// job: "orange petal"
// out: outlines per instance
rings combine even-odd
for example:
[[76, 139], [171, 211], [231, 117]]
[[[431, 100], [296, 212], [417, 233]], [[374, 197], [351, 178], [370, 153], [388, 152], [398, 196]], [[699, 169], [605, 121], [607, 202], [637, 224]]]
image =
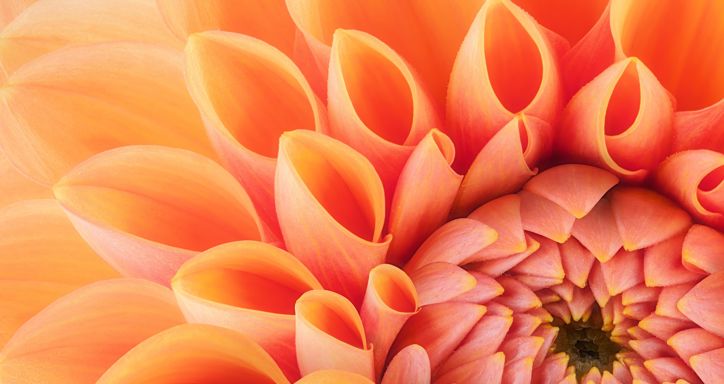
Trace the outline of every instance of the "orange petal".
[[382, 379], [381, 384], [395, 384], [399, 383], [420, 384], [429, 384], [431, 375], [429, 359], [424, 348], [416, 344], [412, 344], [404, 348], [394, 356], [390, 362]]
[[557, 384], [561, 382], [565, 375], [568, 364], [569, 358], [566, 353], [561, 352], [548, 356], [537, 370], [533, 372], [533, 378], [534, 382], [542, 384]]
[[0, 305], [4, 311], [0, 322], [0, 346], [4, 344], [22, 324], [53, 301], [79, 287], [94, 281], [119, 276], [116, 272], [90, 249], [75, 231], [57, 202], [50, 200], [30, 200], [11, 205], [0, 211], [0, 293]]
[[[509, 270], [532, 254], [536, 252], [541, 248], [541, 244], [548, 239], [526, 235], [526, 239], [528, 242], [528, 246], [526, 250], [520, 253], [504, 257], [472, 263], [466, 268], [480, 272], [492, 277], [497, 277], [502, 275]], [[470, 260], [475, 261], [475, 259]]]
[[453, 264], [441, 262], [434, 262], [426, 265], [412, 272], [410, 276], [419, 295], [421, 306], [449, 301], [451, 299], [466, 293], [474, 289], [477, 283], [476, 278], [465, 270]]
[[571, 318], [575, 321], [579, 321], [586, 316], [587, 312], [591, 309], [595, 301], [593, 295], [589, 289], [582, 289], [578, 288], [573, 290], [573, 296], [569, 302], [567, 302], [571, 314]]
[[724, 338], [724, 302], [720, 299], [724, 293], [724, 272], [720, 271], [709, 276], [700, 282], [689, 291], [678, 301], [677, 308], [689, 319], [693, 321], [705, 329]]
[[290, 379], [299, 377], [294, 348], [294, 308], [296, 300], [306, 291], [323, 288], [316, 279], [299, 260], [285, 251], [264, 243], [252, 241], [243, 241], [223, 244], [201, 253], [182, 265], [173, 279], [172, 286], [180, 306], [188, 322], [208, 324], [231, 329], [247, 335], [262, 346], [276, 361]]
[[690, 226], [691, 220], [686, 213], [669, 200], [649, 190], [633, 188], [618, 188], [612, 192], [611, 202], [619, 233], [623, 242], [624, 249], [630, 251], [648, 247], [683, 231]]
[[701, 274], [690, 271], [683, 266], [682, 261], [682, 245], [684, 240], [684, 236], [676, 236], [656, 244], [644, 250], [644, 273], [646, 285], [651, 287], [658, 286], [668, 286], [700, 280]]
[[587, 280], [595, 259], [593, 255], [574, 238], [569, 238], [566, 242], [560, 245], [560, 251], [562, 264], [564, 269], [566, 278], [578, 287], [583, 288], [587, 285]]
[[[177, 48], [182, 44], [168, 29], [161, 16], [154, 1], [144, 0], [52, 0], [50, 1], [36, 1], [25, 9], [22, 17], [18, 17], [0, 30], [0, 82], [24, 64], [44, 54], [69, 46], [112, 41], [128, 41], [149, 43]], [[2, 7], [18, 7], [17, 3], [13, 5], [4, 0]], [[146, 65], [155, 64], [153, 59], [146, 59]], [[107, 78], [100, 84], [105, 84], [111, 79]], [[162, 79], [156, 84], [163, 84]], [[148, 89], [159, 89], [152, 87]]]
[[690, 358], [690, 364], [701, 380], [708, 384], [715, 383], [723, 377], [724, 377], [724, 365], [722, 365], [722, 361], [724, 361], [724, 347], [716, 350], [696, 355]]
[[526, 251], [527, 245], [526, 240], [521, 220], [520, 207], [520, 197], [517, 195], [507, 195], [491, 201], [485, 204], [471, 213], [468, 217], [479, 221], [489, 226], [498, 233], [498, 239], [491, 245], [482, 249], [474, 258], [476, 260], [483, 260], [507, 256]]
[[403, 265], [429, 235], [446, 221], [463, 177], [454, 172], [450, 166], [454, 157], [454, 146], [447, 136], [434, 128], [424, 137], [413, 151], [401, 172], [390, 207], [389, 230], [393, 237], [387, 257], [387, 262]]
[[469, 291], [453, 298], [454, 301], [459, 301], [483, 304], [502, 294], [504, 290], [502, 286], [493, 278], [485, 274], [474, 271], [467, 271], [476, 279], [476, 286]]
[[651, 287], [644, 284], [640, 284], [624, 291], [621, 296], [623, 306], [637, 303], [648, 302], [654, 302], [658, 299], [661, 289], [657, 287]]
[[354, 373], [340, 370], [319, 370], [307, 375], [294, 384], [372, 384], [374, 382], [364, 376]]
[[674, 139], [672, 152], [677, 152], [692, 149], [708, 149], [720, 152], [724, 152], [724, 98], [709, 107], [695, 111], [683, 111], [675, 113], [674, 126]]
[[601, 262], [605, 262], [611, 259], [618, 251], [622, 245], [622, 241], [618, 232], [610, 203], [608, 199], [602, 199], [586, 216], [580, 219], [575, 222], [571, 231], [572, 235], [582, 244]]
[[0, 149], [0, 178], [3, 182], [0, 186], [0, 209], [12, 203], [23, 200], [46, 198], [53, 197], [50, 189], [35, 182], [27, 177], [17, 170], [4, 153]]
[[330, 57], [328, 86], [329, 134], [348, 144], [370, 160], [375, 167], [384, 185], [388, 199], [392, 196], [401, 170], [414, 147], [430, 128], [440, 126], [440, 121], [428, 95], [404, 60], [395, 51], [373, 36], [362, 31], [338, 29], [334, 34]]
[[533, 361], [533, 357], [525, 357], [527, 358], [520, 359], [513, 362], [506, 362], [503, 374], [502, 384], [518, 384], [529, 383], [532, 377]]
[[682, 320], [687, 320], [687, 317], [682, 314], [677, 307], [678, 301], [686, 294], [687, 294], [696, 283], [695, 281], [694, 283], [690, 283], [664, 287], [662, 289], [657, 304], [655, 313], [659, 315], [675, 318]]
[[665, 160], [660, 166], [655, 175], [655, 184], [662, 190], [678, 202], [700, 221], [724, 230], [724, 208], [717, 207], [713, 204], [707, 204], [706, 194], [720, 188], [724, 181], [724, 173], [720, 170], [724, 169], [724, 154], [708, 150], [691, 150], [674, 154]]
[[[201, 122], [183, 83], [183, 57], [177, 50], [139, 43], [116, 42], [89, 45], [61, 50], [34, 60], [12, 74], [0, 94], [0, 144], [8, 157], [22, 173], [44, 184], [52, 184], [75, 165], [92, 155], [116, 147], [133, 144], [158, 144], [189, 149], [204, 154], [213, 154]], [[142, 7], [132, 11], [143, 13]], [[50, 4], [40, 1], [37, 5]]]
[[683, 361], [678, 358], [670, 357], [664, 357], [645, 361], [644, 365], [656, 378], [660, 382], [673, 382], [678, 379], [684, 379], [688, 382], [692, 383], [699, 382], [699, 378]]
[[166, 285], [180, 265], [197, 252], [225, 242], [244, 239], [260, 240], [259, 220], [249, 198], [233, 177], [215, 162], [189, 151], [158, 146], [129, 146], [102, 153], [82, 163], [65, 176], [54, 188], [55, 194], [78, 231], [97, 253], [125, 275], [150, 279]]
[[513, 278], [508, 276], [503, 276], [498, 279], [498, 283], [502, 285], [505, 291], [501, 296], [496, 299], [497, 302], [510, 308], [516, 312], [524, 312], [531, 309], [537, 308], [543, 306], [536, 294], [527, 287]]
[[647, 359], [651, 359], [674, 356], [673, 351], [662, 341], [654, 337], [638, 340], [632, 340], [628, 343], [631, 348], [640, 358]]
[[573, 45], [590, 30], [605, 8], [608, 2], [604, 0], [585, 1], [583, 2], [575, 0], [550, 0], [545, 2], [541, 2], [533, 0], [512, 0], [527, 12], [531, 14], [539, 23], [564, 37]]
[[[544, 324], [544, 325], [538, 328], [532, 335], [543, 339], [543, 344], [539, 351], [534, 360], [533, 365], [536, 368], [540, 367], [543, 361], [549, 353], [558, 335], [559, 329], [548, 324]], [[549, 318], [552, 320], [552, 317]]]
[[561, 259], [560, 251], [558, 245], [554, 242], [541, 242], [541, 248], [529, 256], [511, 269], [512, 272], [523, 275], [551, 278], [562, 281], [565, 275]]
[[327, 289], [342, 293], [354, 303], [359, 304], [363, 297], [369, 271], [376, 265], [383, 263], [390, 240], [389, 236], [380, 242], [385, 212], [384, 191], [378, 175], [368, 160], [343, 143], [318, 133], [300, 130], [286, 133], [282, 136], [275, 182], [277, 212], [285, 242], [289, 250], [305, 264]]
[[[463, 179], [453, 210], [456, 215], [465, 215], [480, 205], [500, 196], [518, 191], [523, 184], [538, 171], [531, 168], [539, 159], [542, 146], [549, 147], [548, 131], [551, 127], [540, 119], [524, 116], [516, 116], [496, 132], [482, 150], [478, 152]], [[529, 160], [526, 154], [530, 152], [539, 153]]]
[[523, 227], [526, 231], [530, 231], [560, 243], [565, 243], [570, 236], [571, 230], [575, 221], [575, 217], [555, 203], [536, 194], [524, 190], [519, 193], [521, 201], [521, 215]]
[[700, 354], [718, 349], [724, 347], [724, 339], [721, 338], [701, 328], [693, 328], [678, 332], [667, 340], [667, 344], [672, 347], [681, 358], [685, 361], [691, 363], [691, 357]]
[[419, 311], [419, 307], [423, 304], [410, 277], [403, 271], [389, 264], [382, 264], [377, 266], [370, 271], [367, 287], [360, 314], [369, 343], [374, 346], [374, 360], [377, 378], [379, 378], [383, 370], [389, 349], [404, 323], [413, 315]]
[[465, 338], [440, 368], [436, 374], [440, 376], [455, 369], [465, 366], [481, 358], [494, 354], [499, 348], [508, 332], [513, 322], [513, 318], [509, 316], [488, 315], [485, 316], [476, 324]]
[[132, 279], [117, 279], [98, 282], [79, 289], [57, 300], [24, 324], [7, 343], [0, 354], [0, 377], [4, 382], [21, 383], [64, 383], [73, 384], [94, 383], [115, 361], [141, 341], [165, 329], [183, 322], [183, 317], [177, 307], [171, 291], [164, 287], [147, 281]]
[[629, 252], [621, 249], [611, 260], [605, 263], [601, 263], [601, 271], [610, 296], [615, 296], [636, 285], [644, 282], [643, 257], [642, 252]]
[[516, 114], [521, 113], [549, 122], [553, 121], [562, 106], [562, 91], [559, 83], [558, 58], [547, 35], [531, 16], [510, 1], [485, 1], [472, 24], [461, 46], [451, 73], [447, 101], [447, 112], [450, 134], [459, 151], [455, 169], [466, 170], [478, 153], [504, 124], [509, 122]]
[[605, 307], [608, 302], [610, 298], [609, 290], [604, 279], [600, 262], [594, 264], [589, 274], [588, 284], [592, 293], [600, 307]]
[[505, 362], [505, 355], [501, 352], [484, 356], [462, 366], [456, 368], [448, 372], [435, 380], [435, 384], [475, 383], [483, 383], [498, 384], [502, 382], [503, 373]]
[[536, 329], [542, 324], [542, 319], [536, 316], [526, 313], [516, 313], [513, 317], [513, 323], [506, 337], [508, 339], [510, 339], [518, 337], [531, 336]]
[[724, 269], [724, 253], [721, 252], [724, 248], [724, 235], [714, 229], [701, 225], [695, 224], [688, 231], [684, 239], [681, 253], [682, 261], [685, 267], [693, 271], [702, 271], [710, 273], [714, 273]]
[[611, 66], [586, 85], [573, 97], [563, 113], [557, 145], [563, 156], [572, 160], [586, 162], [605, 168], [623, 179], [631, 181], [641, 181], [669, 152], [673, 135], [672, 123], [673, 119], [673, 108], [668, 94], [644, 64], [636, 59], [627, 59]]
[[183, 382], [232, 382], [289, 384], [289, 383], [273, 360], [261, 347], [248, 337], [233, 331], [208, 325], [194, 324], [184, 324], [163, 331], [141, 342], [112, 365], [98, 381], [98, 384], [146, 383], [169, 384]]
[[667, 340], [679, 331], [695, 326], [692, 322], [661, 316], [652, 313], [639, 322], [639, 327], [650, 334], [662, 340]]
[[0, 4], [0, 31], [8, 24], [14, 20], [25, 9], [35, 2], [37, 0], [9, 0]]
[[372, 348], [368, 345], [360, 317], [352, 303], [340, 295], [330, 291], [314, 290], [303, 294], [298, 300], [295, 307], [296, 319], [296, 350], [299, 369], [303, 376], [312, 372], [325, 369], [338, 369], [360, 374], [370, 379], [374, 378], [374, 362]]

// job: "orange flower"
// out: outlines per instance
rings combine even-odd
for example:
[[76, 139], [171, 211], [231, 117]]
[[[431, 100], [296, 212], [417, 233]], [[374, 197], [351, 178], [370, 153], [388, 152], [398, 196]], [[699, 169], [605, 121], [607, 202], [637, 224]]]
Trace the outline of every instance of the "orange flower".
[[330, 0], [11, 0], [0, 5], [0, 382], [5, 383], [410, 383], [719, 383], [724, 375], [724, 126], [724, 5], [723, 1], [595, 0], [334, 1]]

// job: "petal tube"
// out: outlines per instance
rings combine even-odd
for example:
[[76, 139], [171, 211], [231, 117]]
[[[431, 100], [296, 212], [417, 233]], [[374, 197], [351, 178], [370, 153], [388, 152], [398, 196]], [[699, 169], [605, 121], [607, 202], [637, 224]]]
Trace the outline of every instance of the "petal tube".
[[0, 345], [3, 345], [22, 324], [53, 301], [77, 288], [94, 281], [116, 277], [119, 275], [89, 248], [71, 225], [58, 203], [52, 200], [28, 200], [11, 205], [0, 211], [0, 306], [4, 309], [0, 322]]
[[389, 349], [401, 328], [408, 318], [418, 312], [420, 304], [418, 294], [412, 280], [403, 271], [396, 267], [388, 264], [382, 264], [377, 266], [370, 271], [365, 297], [361, 308], [360, 314], [368, 342], [374, 346], [374, 362], [377, 378], [381, 377]]
[[48, 198], [52, 197], [52, 193], [50, 189], [28, 178], [20, 172], [11, 162], [4, 153], [0, 149], [0, 180], [4, 180], [0, 186], [0, 209], [15, 202], [23, 200]]
[[110, 264], [125, 275], [145, 278], [169, 285], [172, 276], [183, 262], [198, 252], [222, 243], [244, 239], [259, 240], [261, 236], [259, 219], [249, 198], [233, 177], [216, 163], [202, 156], [189, 151], [157, 146], [129, 146], [101, 153], [77, 166], [54, 187], [54, 193], [78, 231], [94, 250]]
[[387, 262], [400, 265], [405, 263], [428, 236], [446, 221], [462, 180], [462, 176], [453, 171], [450, 166], [454, 158], [454, 145], [446, 135], [434, 128], [418, 143], [401, 171], [391, 204], [388, 228], [393, 237], [387, 257]]
[[183, 382], [212, 382], [262, 384], [285, 384], [289, 383], [269, 355], [258, 345], [246, 336], [233, 331], [208, 325], [194, 324], [184, 324], [163, 331], [143, 341], [128, 352], [111, 366], [98, 381], [98, 384], [145, 383], [169, 384]]
[[431, 375], [429, 358], [425, 349], [415, 343], [404, 348], [392, 358], [382, 379], [381, 384], [394, 384], [398, 383], [421, 384], [429, 384]]
[[183, 317], [177, 307], [172, 293], [166, 288], [148, 281], [132, 279], [116, 279], [102, 281], [85, 286], [57, 300], [24, 324], [14, 335], [0, 353], [0, 378], [5, 383], [63, 383], [74, 384], [93, 383], [119, 358], [141, 341], [165, 329], [183, 323]]
[[52, 184], [75, 165], [94, 154], [120, 146], [134, 144], [153, 144], [190, 149], [202, 154], [213, 155], [213, 151], [183, 83], [183, 57], [177, 50], [148, 44], [116, 42], [81, 46], [56, 51], [31, 62], [14, 72], [0, 91], [0, 144], [8, 157], [19, 170], [33, 179], [47, 185]]
[[692, 149], [708, 149], [720, 152], [724, 152], [724, 99], [706, 108], [695, 111], [680, 111], [675, 114], [674, 125], [674, 134], [675, 134], [672, 152], [677, 152]]
[[319, 370], [307, 375], [294, 384], [372, 384], [374, 382], [364, 376], [354, 373], [340, 370]]
[[321, 289], [321, 285], [300, 261], [285, 251], [268, 244], [254, 241], [239, 241], [220, 245], [205, 251], [183, 264], [173, 279], [172, 286], [180, 307], [188, 322], [208, 324], [231, 329], [246, 335], [259, 344], [276, 360], [282, 370], [291, 379], [299, 378], [294, 346], [294, 307], [297, 300], [304, 292], [315, 289]]
[[277, 211], [284, 240], [289, 250], [305, 264], [327, 289], [342, 293], [357, 305], [361, 303], [370, 269], [382, 263], [389, 245], [390, 237], [380, 240], [385, 214], [385, 204], [383, 187], [377, 174], [368, 160], [343, 143], [318, 133], [300, 130], [283, 134], [281, 139], [279, 157], [275, 181]]
[[361, 319], [351, 302], [338, 294], [330, 291], [314, 290], [304, 294], [298, 299], [295, 307], [296, 319], [296, 350], [299, 369], [303, 376], [318, 370], [329, 369], [338, 369], [356, 373], [371, 379], [374, 379], [374, 360], [372, 347], [368, 346]]
[[706, 226], [695, 224], [690, 228], [685, 237], [682, 247], [681, 255], [683, 264], [686, 268], [697, 272], [701, 271], [709, 273], [715, 273], [724, 269], [724, 243], [724, 234]]
[[321, 130], [325, 120], [323, 108], [300, 71], [292, 61], [281, 52], [265, 42], [251, 37], [229, 32], [211, 31], [190, 35], [185, 50], [187, 87], [201, 115], [210, 138], [225, 165], [249, 193], [262, 218], [274, 236], [280, 237], [274, 203], [274, 175], [279, 139], [283, 132], [296, 129]]
[[401, 170], [414, 147], [430, 128], [440, 127], [440, 121], [428, 95], [404, 60], [380, 40], [367, 33], [359, 31], [338, 29], [334, 34], [331, 52], [328, 86], [329, 134], [348, 144], [370, 160], [375, 167], [383, 183], [388, 199], [392, 196]]
[[720, 299], [724, 293], [724, 272], [720, 271], [709, 276], [700, 282], [689, 291], [678, 301], [677, 306], [678, 310], [688, 318], [707, 330], [724, 338], [724, 303]]
[[485, 1], [475, 18], [460, 48], [450, 76], [447, 101], [448, 130], [459, 151], [455, 168], [460, 171], [466, 171], [478, 153], [504, 124], [510, 121], [516, 114], [523, 113], [549, 123], [553, 121], [562, 106], [562, 100], [556, 53], [543, 30], [529, 14], [507, 0]]
[[629, 181], [641, 181], [670, 151], [673, 134], [673, 109], [670, 97], [648, 68], [638, 59], [632, 58], [613, 64], [575, 94], [562, 114], [557, 143], [558, 150], [567, 159], [591, 164], [602, 167]]

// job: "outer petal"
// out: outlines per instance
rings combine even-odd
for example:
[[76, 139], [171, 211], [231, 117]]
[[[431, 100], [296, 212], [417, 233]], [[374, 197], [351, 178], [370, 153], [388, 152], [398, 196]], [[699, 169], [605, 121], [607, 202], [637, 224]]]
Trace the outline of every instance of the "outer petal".
[[[183, 84], [183, 62], [181, 54], [177, 50], [139, 43], [104, 43], [65, 49], [44, 56], [29, 63], [13, 73], [0, 93], [0, 143], [5, 153], [21, 172], [44, 184], [52, 184], [76, 164], [92, 155], [108, 149], [131, 144], [159, 144], [190, 149], [206, 155], [213, 153], [196, 112]], [[37, 5], [48, 4], [40, 1]]]
[[417, 344], [413, 344], [404, 348], [393, 357], [389, 364], [382, 380], [381, 384], [395, 384], [399, 383], [418, 384], [429, 384], [431, 381], [430, 362], [426, 350]]
[[26, 8], [35, 2], [37, 0], [8, 0], [0, 5], [0, 30], [2, 30], [7, 24], [11, 22]]
[[611, 259], [623, 245], [611, 207], [609, 199], [601, 199], [597, 205], [584, 217], [575, 222], [571, 231], [572, 235], [582, 244], [601, 262], [605, 262]]
[[549, 123], [553, 121], [562, 106], [562, 91], [560, 86], [556, 53], [546, 34], [530, 15], [506, 0], [486, 1], [478, 13], [460, 48], [450, 78], [447, 101], [448, 130], [459, 151], [455, 169], [466, 170], [477, 154], [499, 129], [518, 113], [524, 113]]
[[506, 357], [503, 352], [499, 352], [494, 354], [482, 357], [472, 362], [452, 370], [443, 375], [434, 382], [444, 384], [463, 383], [480, 383], [501, 384]]
[[446, 373], [465, 366], [477, 360], [486, 356], [493, 355], [499, 348], [508, 332], [513, 322], [513, 318], [509, 316], [501, 316], [488, 314], [481, 319], [472, 329], [456, 349], [449, 357], [436, 373], [437, 376], [442, 376]]
[[640, 181], [669, 153], [673, 134], [673, 108], [669, 95], [643, 63], [636, 59], [627, 59], [611, 66], [582, 88], [571, 100], [563, 114], [558, 135], [557, 145], [563, 156], [574, 161], [582, 161], [606, 168], [622, 178], [632, 181]]
[[147, 278], [167, 285], [180, 265], [197, 252], [225, 242], [243, 239], [261, 239], [259, 220], [249, 198], [233, 177], [213, 161], [189, 151], [156, 146], [131, 146], [105, 152], [86, 161], [67, 174], [54, 188], [55, 194], [78, 231], [97, 253], [125, 275]]
[[476, 287], [477, 283], [476, 277], [465, 270], [453, 264], [441, 262], [435, 262], [424, 266], [411, 273], [411, 277], [420, 298], [420, 305], [426, 305], [449, 301], [451, 299], [470, 291]]
[[513, 1], [535, 18], [539, 23], [564, 37], [573, 45], [589, 31], [606, 7], [608, 2], [604, 0], [585, 1], [583, 2], [575, 0], [555, 0], [543, 2], [532, 0], [515, 0]]
[[716, 350], [711, 351], [691, 357], [690, 362], [692, 367], [702, 381], [707, 384], [715, 384], [724, 374], [724, 366], [721, 361], [724, 361], [724, 347]]
[[569, 239], [572, 227], [575, 221], [575, 217], [555, 203], [536, 194], [523, 190], [519, 194], [521, 201], [521, 216], [523, 227], [526, 231], [529, 231], [553, 240], [559, 243], [564, 243]]
[[471, 213], [468, 217], [479, 221], [489, 226], [498, 233], [498, 239], [492, 244], [482, 249], [474, 258], [477, 260], [482, 260], [503, 257], [526, 251], [527, 244], [522, 224], [520, 210], [520, 199], [518, 195], [507, 195], [491, 201], [481, 206]]
[[677, 306], [678, 310], [688, 318], [707, 330], [724, 338], [724, 302], [720, 299], [724, 293], [724, 271], [720, 271], [709, 276], [700, 282], [689, 291], [678, 301]]
[[339, 370], [320, 370], [312, 373], [299, 380], [294, 384], [372, 384], [374, 382], [364, 376], [355, 373]]
[[369, 161], [343, 143], [317, 133], [305, 131], [293, 131], [282, 136], [275, 182], [277, 212], [287, 248], [308, 267], [320, 281], [325, 288], [342, 293], [356, 304], [361, 303], [369, 271], [375, 266], [382, 263], [389, 245], [390, 237], [380, 240], [384, 219], [385, 205], [383, 188], [379, 178]]
[[356, 373], [374, 379], [374, 361], [372, 348], [368, 345], [360, 317], [352, 304], [345, 298], [331, 291], [314, 290], [306, 293], [300, 297], [296, 304], [295, 310], [296, 316], [296, 346], [297, 358], [302, 375], [325, 369], [338, 369]]
[[677, 152], [690, 149], [709, 149], [723, 153], [724, 151], [724, 98], [718, 102], [706, 108], [695, 111], [684, 111], [675, 113], [674, 128], [675, 136], [672, 151]]
[[10, 204], [21, 200], [47, 198], [52, 196], [50, 189], [35, 182], [28, 178], [16, 169], [4, 153], [0, 149], [0, 178], [3, 182], [0, 186], [0, 209]]
[[249, 241], [224, 244], [207, 250], [185, 263], [173, 278], [172, 288], [188, 322], [209, 324], [231, 329], [246, 335], [259, 344], [273, 357], [289, 378], [299, 378], [294, 346], [294, 308], [296, 300], [305, 292], [314, 289], [321, 289], [321, 285], [302, 263], [289, 253], [265, 243]]
[[98, 282], [79, 289], [51, 304], [21, 327], [0, 353], [0, 377], [4, 383], [65, 383], [72, 384], [95, 383], [105, 370], [126, 352], [143, 340], [165, 329], [183, 322], [183, 318], [176, 305], [172, 293], [166, 288], [147, 281], [131, 279], [118, 279]]
[[661, 286], [668, 286], [700, 280], [703, 274], [687, 270], [682, 263], [682, 247], [685, 236], [676, 236], [647, 248], [644, 252], [644, 257], [643, 272], [645, 277], [646, 285], [650, 287]]
[[116, 277], [117, 273], [91, 250], [78, 235], [57, 203], [51, 200], [31, 200], [14, 204], [0, 211], [0, 305], [3, 309], [0, 324], [0, 346], [4, 344], [22, 324], [57, 298], [77, 288], [93, 281]]
[[[321, 130], [325, 120], [323, 108], [300, 71], [292, 61], [281, 52], [264, 42], [250, 37], [228, 32], [211, 31], [192, 35], [188, 40], [185, 51], [186, 59], [186, 80], [189, 91], [197, 106], [214, 146], [227, 167], [249, 193], [263, 220], [276, 237], [280, 237], [274, 203], [274, 174], [279, 138], [283, 132], [295, 129]], [[203, 2], [210, 7], [213, 2]]]
[[706, 226], [695, 224], [690, 228], [685, 237], [682, 247], [681, 255], [684, 266], [689, 269], [695, 271], [703, 271], [709, 273], [713, 273], [724, 270], [724, 234]]

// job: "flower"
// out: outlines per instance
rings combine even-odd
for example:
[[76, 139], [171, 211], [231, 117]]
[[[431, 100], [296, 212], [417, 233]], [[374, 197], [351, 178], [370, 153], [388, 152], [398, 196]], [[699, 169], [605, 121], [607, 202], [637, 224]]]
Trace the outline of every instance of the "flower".
[[717, 383], [724, 374], [724, 126], [724, 21], [724, 2], [467, 0], [452, 3], [436, 1], [220, 0], [26, 0], [0, 5], [0, 271], [2, 314], [0, 325], [0, 381], [10, 383], [430, 383]]

